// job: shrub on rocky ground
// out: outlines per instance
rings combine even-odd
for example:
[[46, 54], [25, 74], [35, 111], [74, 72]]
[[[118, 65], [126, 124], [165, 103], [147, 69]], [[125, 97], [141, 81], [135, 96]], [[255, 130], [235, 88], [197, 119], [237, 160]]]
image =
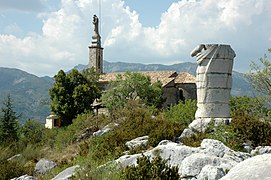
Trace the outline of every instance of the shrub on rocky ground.
[[171, 167], [166, 163], [167, 161], [162, 159], [160, 156], [156, 156], [151, 162], [150, 157], [148, 157], [143, 155], [143, 156], [137, 159], [137, 165], [128, 166], [123, 170], [124, 178], [124, 179], [131, 180], [146, 180], [150, 179], [165, 180], [178, 180], [180, 177], [178, 173], [178, 167], [175, 166]]
[[100, 137], [94, 138], [89, 141], [90, 145], [89, 145], [92, 158], [100, 162], [101, 157], [111, 156], [115, 156], [117, 157], [123, 154], [124, 151], [128, 150], [124, 143], [138, 137], [148, 135], [149, 137], [149, 146], [156, 146], [160, 141], [165, 139], [174, 141], [181, 133], [185, 126], [181, 123], [168, 120], [162, 116], [153, 117], [147, 108], [143, 107], [138, 104], [132, 104], [130, 103], [116, 114], [115, 115], [116, 121], [120, 124], [115, 130], [104, 135]]
[[166, 109], [165, 114], [164, 112], [166, 118], [173, 121], [177, 122], [181, 122], [185, 125], [188, 126], [195, 118], [195, 113], [197, 108], [196, 103], [198, 103], [194, 100], [187, 100], [184, 102], [180, 101], [177, 105], [171, 106], [167, 111]]

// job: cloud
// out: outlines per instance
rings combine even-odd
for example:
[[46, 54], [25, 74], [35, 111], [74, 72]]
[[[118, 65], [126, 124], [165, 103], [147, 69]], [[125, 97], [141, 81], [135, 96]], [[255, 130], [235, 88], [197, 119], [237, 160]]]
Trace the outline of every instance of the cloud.
[[11, 0], [0, 0], [0, 10], [15, 10], [24, 11], [28, 11], [33, 12], [31, 11], [38, 12], [45, 9], [44, 0]]
[[[271, 7], [271, 1], [265, 0], [253, 0], [249, 1], [241, 0], [227, 0], [179, 1], [172, 4], [167, 11], [162, 14], [159, 26], [155, 27], [143, 27], [139, 20], [139, 14], [129, 7], [125, 5], [124, 1], [118, 0], [102, 0], [101, 25], [102, 39], [104, 50], [104, 59], [110, 61], [121, 61], [143, 63], [156, 63], [171, 64], [175, 62], [186, 61], [196, 61], [189, 56], [191, 50], [197, 45], [201, 43], [222, 43], [231, 44], [237, 55], [235, 66], [237, 70], [243, 70], [248, 67], [250, 60], [256, 59], [264, 54], [270, 43], [271, 16], [268, 7]], [[90, 44], [92, 32], [92, 18], [93, 14], [99, 15], [98, 8], [98, 1], [84, 0], [63, 0], [61, 3], [61, 8], [56, 11], [39, 14], [39, 18], [43, 20], [42, 34], [29, 33], [26, 37], [19, 38], [11, 34], [0, 35], [0, 58], [1, 66], [16, 67], [38, 75], [55, 75], [59, 69], [68, 70], [79, 63], [84, 64], [88, 64], [88, 45]]]

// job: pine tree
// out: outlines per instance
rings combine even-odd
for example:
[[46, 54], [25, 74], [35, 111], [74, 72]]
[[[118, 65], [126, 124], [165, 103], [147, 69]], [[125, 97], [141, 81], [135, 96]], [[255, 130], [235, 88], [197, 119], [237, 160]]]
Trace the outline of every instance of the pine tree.
[[2, 113], [0, 117], [0, 142], [10, 142], [17, 141], [18, 139], [18, 135], [17, 133], [18, 129], [18, 125], [16, 113], [13, 109], [12, 100], [10, 95], [9, 94], [3, 102], [3, 106], [1, 109]]

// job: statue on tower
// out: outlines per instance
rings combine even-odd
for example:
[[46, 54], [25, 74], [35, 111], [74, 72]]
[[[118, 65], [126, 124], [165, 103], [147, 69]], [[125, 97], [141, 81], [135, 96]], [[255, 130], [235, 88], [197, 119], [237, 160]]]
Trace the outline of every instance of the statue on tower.
[[99, 34], [99, 20], [97, 16], [95, 14], [93, 17], [93, 22], [92, 22], [94, 26], [94, 32], [92, 38], [92, 45], [95, 46], [99, 46], [99, 48], [101, 44], [100, 40], [101, 38]]

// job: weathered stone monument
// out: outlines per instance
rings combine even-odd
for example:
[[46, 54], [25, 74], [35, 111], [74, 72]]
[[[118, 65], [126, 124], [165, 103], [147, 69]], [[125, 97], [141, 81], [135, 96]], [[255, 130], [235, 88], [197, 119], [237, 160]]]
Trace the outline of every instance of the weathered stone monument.
[[93, 27], [94, 31], [93, 32], [92, 41], [90, 45], [89, 46], [89, 67], [94, 67], [95, 71], [98, 72], [103, 73], [103, 49], [101, 46], [101, 37], [99, 33], [99, 20], [97, 16], [95, 14], [93, 17]]
[[180, 141], [181, 140], [186, 137], [191, 137], [193, 134], [206, 131], [213, 118], [216, 124], [218, 122], [223, 122], [227, 123], [231, 120], [229, 106], [229, 102], [230, 94], [232, 83], [232, 74], [233, 60], [235, 56], [235, 52], [233, 50], [229, 45], [213, 44], [201, 44], [194, 49], [191, 53], [192, 57], [196, 56], [198, 65], [196, 73], [197, 99], [197, 110], [195, 114], [195, 120], [185, 129], [180, 137]]
[[197, 110], [195, 115], [195, 119], [206, 120], [211, 118], [217, 120], [226, 121], [230, 119], [229, 101], [232, 84], [232, 74], [233, 60], [235, 56], [235, 52], [233, 50], [229, 45], [215, 44], [201, 44], [194, 49], [191, 53], [192, 57], [196, 56], [198, 65], [196, 75], [197, 97]]

